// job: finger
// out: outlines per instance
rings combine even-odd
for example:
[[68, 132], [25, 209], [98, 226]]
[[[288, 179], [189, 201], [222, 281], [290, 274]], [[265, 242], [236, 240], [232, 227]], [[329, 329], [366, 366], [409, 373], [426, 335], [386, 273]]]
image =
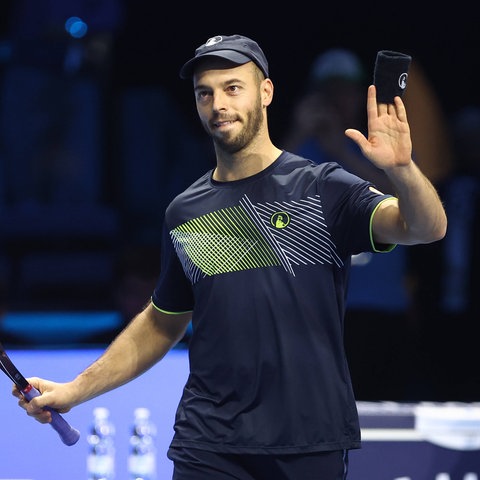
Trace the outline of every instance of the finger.
[[15, 397], [19, 399], [24, 397], [23, 396], [15, 384], [14, 383], [11, 390], [11, 394]]
[[46, 410], [35, 411], [34, 413], [29, 411], [27, 407], [27, 415], [33, 418], [39, 422], [43, 424], [50, 423], [52, 420], [52, 416], [50, 411]]
[[49, 423], [53, 420], [50, 412], [37, 407], [32, 403], [27, 401], [23, 395], [19, 394], [18, 398], [15, 391], [15, 395], [18, 399], [18, 402], [17, 402], [20, 407], [26, 411], [27, 415], [34, 418], [41, 423]]
[[397, 96], [394, 100], [395, 104], [396, 114], [399, 119], [403, 122], [407, 122], [407, 118], [406, 109], [401, 97]]
[[359, 131], [355, 129], [348, 129], [345, 131], [345, 135], [355, 142], [359, 147], [364, 154], [366, 154], [370, 146], [368, 141], [363, 134]]
[[361, 141], [364, 136], [361, 132], [355, 129], [350, 129], [352, 128], [345, 130], [345, 135], [357, 143], [360, 143]]
[[376, 89], [375, 85], [370, 85], [368, 89], [367, 100], [367, 111], [369, 118], [373, 119], [374, 118], [382, 115], [387, 113], [388, 109], [388, 104], [382, 103], [377, 103], [376, 94]]
[[52, 416], [50, 411], [46, 410], [42, 407], [38, 406], [37, 398], [40, 397], [36, 397], [28, 401], [24, 398], [19, 400], [19, 405], [26, 410], [27, 415], [34, 418], [41, 423], [50, 423], [52, 420]]
[[27, 410], [27, 405], [28, 403], [23, 396], [19, 397], [18, 396], [18, 400], [17, 404], [22, 408], [26, 410]]
[[370, 85], [368, 88], [367, 95], [367, 112], [368, 118], [372, 119], [378, 116], [378, 107], [376, 99], [376, 89], [374, 85]]

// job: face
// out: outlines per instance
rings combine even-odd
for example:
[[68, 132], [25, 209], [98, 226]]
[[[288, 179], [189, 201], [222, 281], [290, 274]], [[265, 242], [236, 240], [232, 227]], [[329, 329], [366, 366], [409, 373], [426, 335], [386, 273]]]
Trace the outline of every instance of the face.
[[197, 110], [203, 126], [212, 139], [216, 147], [228, 153], [235, 153], [249, 146], [264, 126], [264, 96], [262, 88], [265, 82], [271, 83], [269, 79], [264, 81], [255, 65], [251, 62], [239, 66], [235, 66], [220, 59], [209, 59], [196, 69], [194, 77], [194, 88]]

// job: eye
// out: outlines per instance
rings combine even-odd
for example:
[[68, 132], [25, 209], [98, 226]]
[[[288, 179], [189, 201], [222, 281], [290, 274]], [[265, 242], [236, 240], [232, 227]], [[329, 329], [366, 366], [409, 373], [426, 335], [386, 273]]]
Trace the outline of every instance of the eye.
[[227, 91], [232, 94], [235, 94], [239, 92], [240, 88], [238, 85], [230, 85], [227, 87]]
[[197, 90], [196, 97], [197, 101], [203, 102], [211, 95], [209, 91], [205, 90], [199, 90], [198, 92]]

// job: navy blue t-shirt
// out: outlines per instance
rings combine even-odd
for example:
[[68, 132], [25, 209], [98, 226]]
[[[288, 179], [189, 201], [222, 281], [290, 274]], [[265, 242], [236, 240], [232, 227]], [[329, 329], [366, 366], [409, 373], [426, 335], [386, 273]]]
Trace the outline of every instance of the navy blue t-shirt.
[[363, 251], [387, 250], [390, 246], [373, 246], [371, 236], [371, 222], [374, 210], [388, 196], [376, 193], [369, 188], [371, 184], [347, 172], [335, 163], [318, 164], [284, 151], [275, 162], [263, 171], [246, 179], [223, 183], [212, 180], [212, 172], [208, 172], [172, 202], [166, 211], [160, 277], [152, 297], [154, 305], [161, 310], [174, 313], [192, 311], [192, 335], [189, 347], [190, 373], [177, 411], [172, 445], [235, 453], [299, 453], [356, 448], [360, 447], [360, 428], [343, 343], [343, 320], [350, 256]]

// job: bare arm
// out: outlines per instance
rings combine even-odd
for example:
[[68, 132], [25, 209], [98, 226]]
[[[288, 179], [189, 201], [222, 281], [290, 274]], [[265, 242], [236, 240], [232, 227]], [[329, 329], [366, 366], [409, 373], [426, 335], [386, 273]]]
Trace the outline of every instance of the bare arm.
[[368, 139], [358, 130], [349, 129], [344, 133], [358, 144], [365, 156], [375, 165], [384, 171], [394, 187], [398, 198], [383, 202], [375, 214], [373, 222], [374, 240], [381, 243], [413, 244], [428, 243], [442, 239], [446, 232], [447, 220], [442, 203], [434, 187], [412, 160], [412, 145], [409, 126], [404, 105], [400, 97], [395, 97], [395, 104], [377, 104], [375, 86], [369, 86], [367, 102], [368, 124]]
[[19, 403], [28, 413], [42, 423], [50, 422], [51, 418], [50, 413], [41, 409], [47, 405], [63, 413], [75, 406], [116, 388], [134, 379], [147, 370], [163, 358], [172, 347], [183, 337], [191, 317], [190, 313], [178, 315], [172, 314], [166, 314], [159, 311], [150, 303], [143, 311], [139, 313], [117, 337], [98, 360], [97, 360], [70, 382], [64, 383], [58, 383], [36, 378], [28, 379], [43, 395], [32, 399], [28, 404], [14, 387], [13, 394], [19, 398]]

